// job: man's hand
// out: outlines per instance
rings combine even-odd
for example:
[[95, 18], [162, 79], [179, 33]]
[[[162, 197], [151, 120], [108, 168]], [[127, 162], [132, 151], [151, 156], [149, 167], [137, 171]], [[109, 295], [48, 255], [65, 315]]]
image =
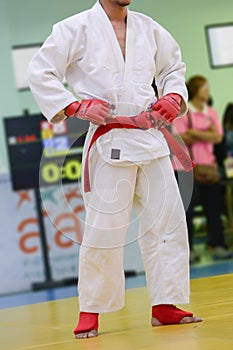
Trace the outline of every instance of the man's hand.
[[168, 124], [170, 123], [179, 115], [181, 108], [182, 99], [180, 95], [173, 93], [171, 93], [166, 95], [161, 98], [155, 103], [151, 107], [153, 111], [151, 114], [153, 115], [154, 112], [157, 112], [160, 116], [161, 119], [163, 123]]
[[110, 114], [110, 105], [106, 102], [101, 100], [95, 99], [92, 99], [88, 100], [82, 100], [80, 104], [78, 101], [72, 103], [68, 106], [67, 106], [65, 110], [65, 114], [69, 117], [71, 117], [75, 116], [80, 119], [87, 120], [97, 125], [105, 125], [106, 123], [106, 119], [109, 118]]

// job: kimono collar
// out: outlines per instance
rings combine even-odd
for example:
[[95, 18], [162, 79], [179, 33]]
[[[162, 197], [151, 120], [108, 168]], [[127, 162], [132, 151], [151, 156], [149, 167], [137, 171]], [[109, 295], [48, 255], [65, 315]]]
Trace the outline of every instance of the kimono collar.
[[[100, 0], [97, 0], [97, 1], [93, 7], [91, 8], [94, 10], [96, 10], [105, 14], [106, 17], [108, 17], [101, 4], [100, 5]], [[129, 12], [128, 8], [127, 7], [127, 17]]]
[[134, 65], [134, 51], [135, 33], [134, 24], [131, 17], [131, 13], [127, 8], [127, 16], [126, 39], [126, 46], [125, 61], [124, 59], [117, 38], [110, 20], [108, 16], [98, 0], [92, 8], [92, 10], [101, 24], [103, 29], [108, 37], [110, 45], [112, 46], [112, 53], [115, 58], [120, 69], [126, 69], [125, 73], [125, 78], [129, 81], [131, 77], [127, 74], [129, 73], [131, 74], [133, 63]]
[[126, 37], [126, 47], [125, 58], [123, 57], [121, 49], [114, 30], [111, 22], [109, 18], [98, 0], [97, 3], [92, 7], [92, 11], [93, 11], [103, 30], [107, 40], [105, 45], [108, 45], [109, 51], [115, 63], [115, 65], [118, 69], [122, 76], [123, 92], [120, 99], [122, 101], [129, 101], [131, 94], [131, 90], [128, 86], [132, 80], [133, 70], [135, 57], [134, 53], [135, 49], [134, 45], [135, 41], [135, 25], [132, 16], [132, 12], [127, 9], [127, 14]]

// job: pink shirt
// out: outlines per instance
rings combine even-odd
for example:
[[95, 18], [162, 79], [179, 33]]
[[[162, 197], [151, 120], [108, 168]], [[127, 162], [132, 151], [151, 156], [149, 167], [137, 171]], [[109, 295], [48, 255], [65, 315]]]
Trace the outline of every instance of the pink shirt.
[[[173, 133], [175, 134], [179, 133], [180, 134], [184, 133], [190, 128], [197, 130], [203, 131], [207, 131], [211, 125], [215, 125], [217, 132], [221, 135], [223, 134], [223, 130], [216, 110], [210, 107], [206, 107], [204, 111], [200, 112], [194, 109], [194, 108], [191, 104], [189, 110], [190, 111], [191, 123], [191, 127], [190, 125], [188, 116], [186, 115], [180, 118], [175, 119], [173, 123]], [[187, 147], [188, 149], [192, 148], [193, 161], [197, 164], [214, 164], [215, 162], [214, 147], [213, 143], [203, 141], [199, 141]], [[174, 168], [177, 170], [182, 168], [178, 161], [175, 161]]]

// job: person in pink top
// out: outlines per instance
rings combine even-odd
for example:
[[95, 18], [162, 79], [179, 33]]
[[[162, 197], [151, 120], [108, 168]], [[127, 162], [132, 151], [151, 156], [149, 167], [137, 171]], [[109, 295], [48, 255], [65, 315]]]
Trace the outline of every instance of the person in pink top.
[[[186, 84], [189, 96], [189, 111], [184, 117], [176, 119], [173, 124], [175, 133], [179, 133], [183, 141], [186, 145], [190, 152], [193, 160], [195, 164], [216, 165], [216, 160], [214, 152], [214, 145], [221, 142], [223, 134], [223, 130], [216, 110], [208, 106], [209, 94], [209, 84], [205, 77], [197, 75], [190, 78]], [[198, 191], [199, 199], [203, 207], [207, 219], [208, 231], [208, 239], [207, 243], [211, 250], [215, 259], [224, 259], [232, 257], [232, 253], [229, 251], [225, 242], [223, 227], [221, 219], [221, 193], [220, 182], [212, 184], [198, 184], [194, 182], [194, 188], [192, 198], [186, 213], [191, 254], [190, 258], [191, 262], [197, 262], [199, 258], [193, 249], [193, 224], [192, 222], [195, 195]], [[178, 162], [175, 162], [175, 171], [182, 171]], [[184, 193], [180, 192], [185, 203]]]

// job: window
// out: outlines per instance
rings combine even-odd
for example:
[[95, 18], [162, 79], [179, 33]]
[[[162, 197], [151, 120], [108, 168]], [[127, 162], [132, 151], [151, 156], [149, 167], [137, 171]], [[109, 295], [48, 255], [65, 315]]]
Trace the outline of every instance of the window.
[[206, 28], [205, 26], [208, 49], [210, 64], [212, 68], [228, 67], [233, 66], [233, 23], [226, 23], [224, 24], [207, 25]]

